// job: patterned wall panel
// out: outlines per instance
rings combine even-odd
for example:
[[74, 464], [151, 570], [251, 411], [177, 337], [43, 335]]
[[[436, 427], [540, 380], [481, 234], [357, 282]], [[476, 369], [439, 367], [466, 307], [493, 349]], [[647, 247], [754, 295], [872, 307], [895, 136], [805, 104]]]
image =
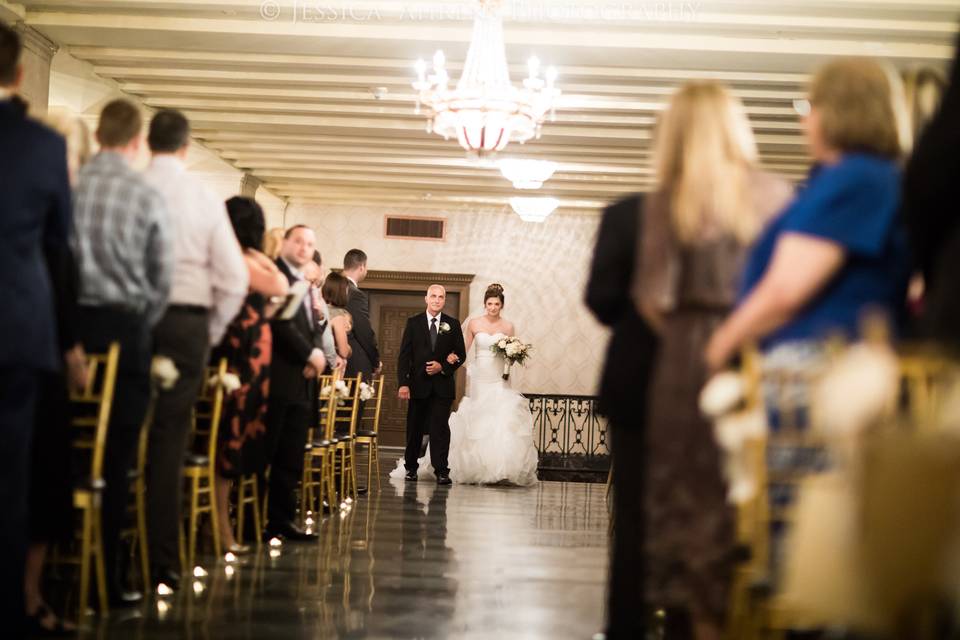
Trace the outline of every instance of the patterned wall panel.
[[[516, 388], [527, 393], [594, 394], [607, 340], [606, 331], [596, 323], [582, 303], [599, 216], [557, 213], [542, 224], [525, 223], [510, 211], [455, 210], [442, 215], [448, 219], [447, 237], [444, 242], [391, 239], [384, 238], [384, 215], [417, 215], [415, 208], [378, 208], [323, 205], [290, 206], [287, 213], [287, 224], [304, 223], [316, 228], [319, 246], [327, 266], [339, 266], [345, 252], [356, 246], [370, 255], [369, 268], [383, 270], [477, 273], [470, 292], [474, 313], [480, 312], [485, 287], [494, 281], [504, 285], [506, 293], [505, 315], [514, 322], [521, 337], [535, 346], [533, 359], [513, 377]], [[438, 217], [433, 210], [422, 215]]]

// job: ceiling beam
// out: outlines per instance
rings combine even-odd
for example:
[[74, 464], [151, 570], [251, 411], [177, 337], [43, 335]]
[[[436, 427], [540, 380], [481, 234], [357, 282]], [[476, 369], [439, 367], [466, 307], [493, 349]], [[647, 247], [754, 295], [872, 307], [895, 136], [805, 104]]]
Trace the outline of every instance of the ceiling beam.
[[[771, 38], [768, 33], [751, 36], [740, 34], [718, 35], [708, 32], [677, 33], [664, 24], [648, 24], [649, 31], [638, 37], [635, 30], [600, 29], [600, 23], [574, 29], [544, 29], [541, 25], [512, 25], [505, 33], [506, 44], [525, 47], [561, 47], [571, 49], [642, 51], [674, 51], [710, 53], [770, 54], [822, 58], [826, 55], [868, 55], [911, 60], [947, 60], [953, 54], [950, 43], [932, 44], [891, 40], [884, 37], [875, 40], [853, 39], [847, 26], [848, 37], [832, 39], [823, 37]], [[27, 9], [27, 22], [34, 27], [92, 29], [102, 32], [118, 31], [126, 33], [144, 32], [236, 36], [271, 36], [289, 39], [358, 39], [422, 43], [431, 47], [470, 41], [470, 24], [433, 24], [427, 29], [415, 21], [389, 22], [385, 21], [339, 22], [241, 19], [228, 17], [149, 15], [104, 11], [91, 13], [33, 10]], [[780, 16], [770, 28], [789, 31], [789, 19]], [[689, 31], [694, 26], [688, 21], [684, 26]], [[815, 29], [816, 35], [821, 35], [822, 29]]]

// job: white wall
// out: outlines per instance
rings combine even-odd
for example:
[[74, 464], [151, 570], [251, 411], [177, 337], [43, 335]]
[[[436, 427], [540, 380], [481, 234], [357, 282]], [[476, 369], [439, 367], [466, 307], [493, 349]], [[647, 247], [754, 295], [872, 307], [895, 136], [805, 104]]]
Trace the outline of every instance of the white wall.
[[[143, 108], [147, 118], [151, 110], [133, 96], [123, 93], [115, 82], [101, 78], [94, 73], [91, 65], [73, 57], [64, 49], [60, 49], [52, 60], [50, 78], [49, 107], [65, 110], [78, 117], [84, 119], [91, 131], [95, 131], [100, 110], [110, 101], [117, 98], [125, 98], [131, 100]], [[216, 154], [197, 143], [190, 148], [186, 165], [224, 200], [239, 193], [242, 172], [220, 159]], [[286, 203], [261, 187], [257, 194], [257, 199], [266, 212], [268, 227], [279, 224]], [[136, 164], [140, 168], [146, 166], [148, 155], [145, 144]]]
[[384, 214], [417, 215], [416, 209], [355, 207], [324, 205], [291, 205], [287, 213], [287, 225], [302, 223], [316, 228], [319, 248], [328, 266], [338, 266], [345, 252], [354, 247], [362, 249], [369, 255], [371, 269], [405, 271], [467, 273], [476, 275], [470, 294], [471, 308], [479, 312], [486, 286], [496, 281], [504, 285], [506, 300], [505, 316], [514, 322], [521, 337], [534, 345], [533, 359], [516, 375], [515, 389], [531, 393], [594, 394], [607, 340], [606, 332], [595, 322], [582, 303], [599, 216], [592, 214], [556, 213], [543, 224], [524, 223], [512, 211], [464, 209], [446, 213], [426, 212], [422, 216], [447, 218], [447, 235], [444, 243], [384, 238]]

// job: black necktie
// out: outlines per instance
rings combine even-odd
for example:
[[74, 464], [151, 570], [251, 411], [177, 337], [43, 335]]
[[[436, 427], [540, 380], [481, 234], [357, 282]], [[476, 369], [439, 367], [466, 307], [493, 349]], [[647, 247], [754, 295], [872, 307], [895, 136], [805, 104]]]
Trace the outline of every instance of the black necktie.
[[430, 336], [431, 348], [435, 350], [438, 335], [437, 328], [437, 318], [433, 317], [431, 321], [430, 332]]

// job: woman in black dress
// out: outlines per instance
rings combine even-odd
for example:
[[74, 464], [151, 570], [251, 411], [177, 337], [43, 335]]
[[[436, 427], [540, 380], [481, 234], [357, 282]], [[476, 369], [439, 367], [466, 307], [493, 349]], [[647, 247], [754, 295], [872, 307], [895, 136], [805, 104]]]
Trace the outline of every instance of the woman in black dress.
[[226, 357], [229, 372], [238, 376], [241, 386], [226, 396], [219, 432], [217, 495], [220, 532], [226, 550], [237, 554], [249, 551], [235, 540], [229, 517], [228, 504], [230, 486], [233, 479], [262, 471], [265, 466], [263, 439], [270, 385], [270, 366], [272, 355], [272, 337], [269, 321], [272, 311], [269, 301], [270, 297], [287, 295], [288, 281], [271, 260], [262, 253], [265, 226], [262, 209], [253, 199], [238, 196], [227, 201], [227, 209], [250, 273], [250, 291], [240, 312], [229, 326], [221, 343], [212, 356], [214, 362]]

